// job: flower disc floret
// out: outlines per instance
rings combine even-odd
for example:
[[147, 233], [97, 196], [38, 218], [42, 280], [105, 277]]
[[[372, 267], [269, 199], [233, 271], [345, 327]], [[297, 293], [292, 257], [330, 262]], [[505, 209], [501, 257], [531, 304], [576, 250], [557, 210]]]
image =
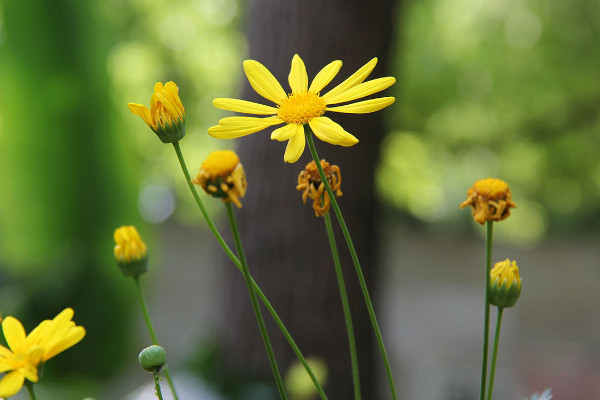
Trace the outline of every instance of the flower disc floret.
[[491, 178], [487, 178], [476, 181], [468, 191], [466, 200], [460, 204], [460, 208], [464, 208], [468, 206], [472, 206], [472, 214], [476, 222], [483, 224], [487, 221], [499, 221], [507, 218], [510, 214], [510, 209], [517, 206], [512, 200], [512, 194], [507, 183], [499, 179]]
[[281, 119], [288, 124], [295, 124], [302, 125], [308, 123], [313, 118], [320, 117], [325, 113], [326, 107], [326, 102], [316, 94], [309, 92], [304, 93], [292, 94], [289, 97], [281, 102], [277, 115]]
[[326, 65], [315, 77], [309, 87], [308, 77], [304, 63], [296, 53], [292, 60], [288, 81], [292, 92], [288, 95], [281, 85], [265, 66], [254, 60], [245, 60], [243, 65], [248, 81], [255, 91], [275, 105], [266, 105], [243, 100], [224, 98], [213, 99], [213, 105], [218, 108], [241, 113], [258, 115], [260, 117], [228, 117], [220, 120], [219, 125], [210, 127], [207, 132], [215, 138], [226, 139], [237, 138], [257, 132], [272, 126], [286, 124], [274, 130], [271, 135], [271, 140], [288, 141], [284, 156], [284, 162], [293, 163], [299, 159], [305, 148], [305, 127], [310, 129], [319, 139], [328, 143], [347, 147], [358, 143], [358, 139], [329, 118], [324, 115], [327, 111], [358, 114], [375, 112], [389, 106], [395, 101], [394, 97], [383, 97], [348, 103], [381, 91], [395, 83], [395, 77], [384, 77], [364, 82], [376, 65], [377, 59], [372, 59], [348, 78], [324, 94], [320, 94], [336, 75], [342, 66], [342, 62], [337, 60]]

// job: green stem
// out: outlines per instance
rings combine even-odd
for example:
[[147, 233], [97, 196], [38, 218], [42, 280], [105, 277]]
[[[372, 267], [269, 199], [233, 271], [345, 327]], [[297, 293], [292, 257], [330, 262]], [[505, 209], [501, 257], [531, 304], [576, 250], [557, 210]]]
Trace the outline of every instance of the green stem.
[[324, 184], [331, 201], [331, 203], [342, 231], [352, 258], [365, 302], [371, 321], [372, 326], [376, 337], [377, 342], [384, 364], [388, 381], [393, 399], [397, 400], [397, 395], [389, 361], [383, 341], [372, 303], [360, 264], [353, 243], [339, 207], [336, 200], [329, 183], [326, 178], [317, 153], [312, 136], [312, 132], [306, 124], [305, 126], [306, 137], [312, 157], [315, 162], [320, 175], [321, 179]]
[[155, 388], [155, 393], [159, 400], [163, 400], [159, 379], [159, 373], [160, 372], [156, 371], [154, 372], [153, 372]]
[[490, 276], [491, 266], [492, 250], [493, 228], [493, 221], [487, 221], [486, 242], [486, 267], [485, 290], [485, 305], [484, 328], [483, 349], [481, 377], [480, 400], [484, 400], [485, 395], [487, 372], [487, 367], [489, 339], [490, 300], [489, 297]]
[[[193, 184], [178, 142], [172, 144], [173, 145], [183, 173], [185, 177], [188, 186], [206, 222], [214, 236], [226, 254], [234, 264], [239, 271], [243, 273], [241, 263], [225, 242], [207, 212]], [[273, 307], [256, 282], [251, 278], [253, 287], [257, 294], [288, 342], [296, 356], [303, 366], [310, 377], [322, 400], [328, 400], [320, 384], [311, 368], [287, 329]]]
[[245, 281], [252, 305], [259, 327], [273, 373], [281, 399], [287, 400], [287, 397], [281, 376], [275, 357], [274, 353], [264, 321], [252, 282], [241, 240], [235, 216], [233, 210], [231, 202], [226, 202], [225, 205], [227, 212], [229, 222], [239, 260], [240, 260]]
[[25, 381], [25, 385], [26, 387], [31, 400], [37, 400], [37, 398], [34, 391], [33, 383], [30, 381], [26, 379]]
[[496, 362], [499, 340], [501, 325], [502, 321], [503, 309], [502, 307], [498, 307], [498, 314], [497, 318], [495, 336], [492, 357], [489, 384], [488, 389], [487, 400], [492, 400], [493, 389], [494, 383]]
[[[133, 277], [134, 283], [140, 304], [141, 308], [147, 327], [149, 333], [153, 344], [159, 345], [158, 339], [152, 322], [144, 295], [141, 286], [138, 276]], [[179, 399], [176, 391], [175, 386], [168, 368], [163, 368], [163, 372], [166, 378], [172, 393], [175, 400]]]
[[360, 400], [361, 398], [359, 370], [355, 338], [348, 298], [345, 285], [338, 251], [332, 227], [331, 220], [329, 213], [328, 212], [324, 214], [324, 218], [335, 269], [342, 303], [346, 326], [350, 352], [352, 372], [354, 388], [354, 394], [355, 400]]

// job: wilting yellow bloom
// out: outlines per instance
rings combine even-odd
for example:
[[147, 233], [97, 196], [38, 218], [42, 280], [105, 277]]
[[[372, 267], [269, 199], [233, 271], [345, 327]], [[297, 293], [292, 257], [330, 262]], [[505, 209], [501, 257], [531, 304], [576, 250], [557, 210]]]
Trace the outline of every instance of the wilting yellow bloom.
[[[330, 207], [330, 199], [328, 194], [325, 189], [325, 185], [322, 181], [315, 162], [313, 160], [307, 164], [305, 168], [298, 176], [298, 181], [297, 190], [303, 191], [302, 196], [303, 203], [305, 204], [308, 196], [313, 200], [313, 208], [317, 217], [324, 216], [328, 211]], [[335, 193], [336, 197], [342, 196], [341, 188], [341, 174], [338, 165], [331, 165], [323, 159], [320, 162], [328, 182]]]
[[489, 178], [485, 178], [475, 182], [473, 187], [468, 190], [467, 198], [464, 202], [460, 204], [460, 208], [471, 206], [475, 221], [483, 225], [487, 221], [498, 221], [507, 218], [510, 214], [510, 208], [517, 207], [511, 198], [512, 194], [507, 183], [499, 179]]
[[146, 245], [142, 240], [138, 232], [134, 226], [123, 226], [116, 229], [114, 233], [115, 246], [114, 251], [115, 258], [119, 267], [125, 276], [138, 276], [147, 271], [147, 249]]
[[245, 172], [239, 158], [235, 152], [227, 150], [212, 152], [203, 163], [196, 177], [192, 182], [201, 186], [206, 193], [214, 197], [220, 198], [225, 202], [234, 202], [238, 208], [242, 206], [239, 199], [245, 196], [247, 185]]
[[157, 135], [163, 143], [173, 143], [182, 139], [185, 135], [185, 110], [178, 94], [178, 87], [174, 82], [170, 81], [163, 85], [161, 82], [157, 82], [154, 88], [154, 92], [151, 98], [151, 104], [150, 109], [141, 104], [129, 103], [128, 106], [133, 114], [140, 116], [144, 121]]
[[7, 372], [0, 382], [0, 398], [11, 397], [20, 391], [26, 379], [34, 383], [38, 381], [38, 365], [44, 362], [81, 341], [85, 335], [85, 328], [76, 325], [72, 320], [74, 313], [71, 308], [67, 308], [52, 320], [46, 320], [41, 323], [27, 336], [21, 323], [15, 318], [9, 316], [3, 320], [2, 327], [5, 338], [9, 348], [0, 345], [0, 372]]
[[494, 267], [490, 272], [490, 303], [499, 307], [512, 307], [518, 299], [521, 291], [521, 279], [516, 261], [511, 261], [507, 258], [506, 260], [496, 263]]
[[343, 63], [338, 60], [331, 62], [318, 73], [309, 86], [306, 68], [301, 58], [296, 54], [293, 58], [288, 79], [292, 93], [287, 94], [276, 79], [265, 66], [255, 60], [245, 60], [243, 66], [248, 80], [256, 92], [268, 100], [275, 103], [276, 107], [237, 99], [217, 98], [213, 100], [214, 107], [247, 114], [263, 115], [268, 117], [230, 117], [219, 120], [219, 125], [209, 128], [208, 133], [215, 138], [227, 139], [236, 138], [254, 133], [271, 126], [286, 124], [272, 132], [271, 140], [288, 141], [283, 161], [292, 163], [298, 160], [305, 148], [304, 124], [308, 124], [318, 138], [333, 145], [350, 146], [358, 143], [358, 139], [323, 114], [327, 111], [361, 114], [374, 112], [390, 105], [395, 101], [394, 97], [384, 97], [331, 107], [333, 105], [350, 102], [384, 90], [396, 82], [394, 77], [383, 77], [364, 82], [378, 61], [375, 57], [347, 79], [323, 95], [319, 92], [336, 76]]

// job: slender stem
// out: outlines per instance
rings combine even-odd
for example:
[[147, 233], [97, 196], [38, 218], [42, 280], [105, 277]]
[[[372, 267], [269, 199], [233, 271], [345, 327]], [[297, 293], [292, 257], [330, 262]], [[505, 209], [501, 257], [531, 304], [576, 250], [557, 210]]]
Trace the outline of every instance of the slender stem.
[[355, 338], [349, 303], [343, 276], [340, 260], [329, 213], [327, 212], [324, 216], [325, 223], [337, 278], [342, 303], [346, 326], [350, 352], [352, 372], [354, 388], [354, 396], [355, 400], [360, 400], [361, 398], [359, 370]]
[[[314, 373], [281, 319], [278, 315], [273, 307], [256, 282], [251, 278], [253, 287], [260, 299], [269, 312], [273, 319], [288, 342], [290, 346], [310, 377], [322, 400], [328, 400], [321, 386]], [[214, 236], [226, 254], [241, 273], [242, 271], [242, 266], [240, 262], [225, 242], [207, 212], [193, 184], [178, 142], [173, 144], [176, 153], [183, 173], [189, 188], [206, 222]]]
[[483, 349], [481, 377], [480, 400], [484, 400], [485, 394], [487, 373], [489, 337], [490, 301], [489, 296], [490, 276], [492, 252], [493, 226], [493, 221], [488, 221], [486, 226], [487, 230], [486, 235], [486, 267], [485, 290], [485, 305], [484, 328]]
[[34, 391], [33, 383], [30, 381], [26, 379], [25, 381], [25, 385], [26, 387], [31, 400], [37, 400], [37, 398]]
[[159, 380], [160, 380], [158, 371], [154, 371], [153, 373], [154, 379], [155, 389], [155, 393], [159, 400], [163, 400], [163, 398], [162, 394]]
[[312, 132], [308, 126], [305, 126], [306, 137], [312, 157], [315, 162], [320, 175], [321, 179], [324, 184], [331, 201], [331, 203], [342, 231], [352, 258], [360, 285], [365, 302], [371, 321], [378, 345], [384, 364], [388, 381], [393, 399], [397, 400], [397, 395], [390, 365], [372, 303], [360, 264], [351, 238], [340, 209], [330, 186], [326, 178], [317, 153], [312, 136]]
[[[152, 322], [144, 295], [141, 286], [138, 276], [133, 277], [134, 283], [140, 304], [141, 308], [147, 327], [149, 333], [152, 341], [154, 345], [159, 345], [158, 339]], [[168, 368], [163, 368], [163, 372], [168, 383], [175, 400], [179, 399], [176, 391], [175, 386]]]
[[225, 205], [231, 230], [234, 240], [236, 251], [242, 266], [242, 270], [247, 288], [251, 301], [252, 306], [255, 314], [273, 373], [281, 399], [287, 400], [287, 397], [279, 369], [275, 357], [274, 353], [264, 321], [252, 282], [241, 240], [235, 216], [233, 210], [231, 202], [226, 202]]
[[491, 364], [489, 384], [488, 389], [487, 400], [492, 400], [493, 389], [494, 383], [497, 354], [498, 349], [500, 332], [502, 320], [503, 311], [503, 307], [498, 307], [498, 312], [496, 326], [494, 343]]

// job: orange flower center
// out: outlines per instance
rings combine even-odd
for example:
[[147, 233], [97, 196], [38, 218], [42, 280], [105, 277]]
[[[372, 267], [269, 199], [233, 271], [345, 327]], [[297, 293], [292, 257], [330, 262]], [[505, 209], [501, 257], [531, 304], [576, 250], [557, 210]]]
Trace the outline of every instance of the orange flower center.
[[488, 199], [494, 199], [505, 198], [508, 192], [510, 191], [507, 183], [499, 179], [489, 178], [485, 178], [487, 179], [482, 179], [475, 182], [473, 187], [478, 195], [482, 196]]
[[306, 124], [313, 118], [318, 117], [324, 114], [326, 107], [326, 101], [317, 94], [309, 92], [305, 92], [303, 93], [295, 93], [290, 95], [280, 103], [277, 116], [289, 124]]

